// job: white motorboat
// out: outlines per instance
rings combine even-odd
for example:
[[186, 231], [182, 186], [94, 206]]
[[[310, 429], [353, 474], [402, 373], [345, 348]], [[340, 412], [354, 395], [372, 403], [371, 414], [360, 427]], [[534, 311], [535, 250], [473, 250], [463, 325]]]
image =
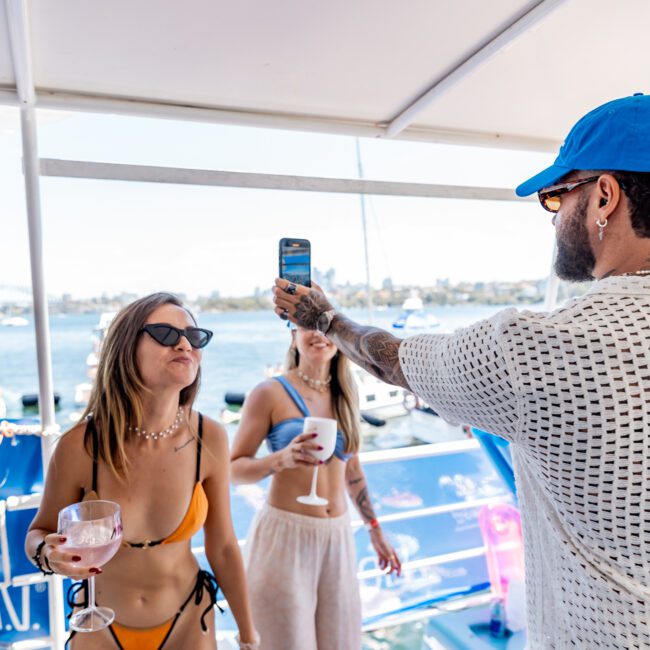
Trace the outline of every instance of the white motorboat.
[[359, 397], [359, 409], [362, 414], [381, 419], [388, 419], [405, 415], [409, 412], [409, 393], [400, 387], [388, 384], [378, 379], [357, 365], [351, 364], [353, 377], [355, 381]]
[[29, 322], [27, 319], [17, 316], [9, 317], [4, 319], [0, 321], [0, 326], [15, 327], [20, 327], [27, 326]]
[[105, 312], [101, 314], [98, 323], [93, 330], [92, 341], [92, 349], [86, 358], [87, 372], [87, 376], [91, 381], [82, 382], [76, 385], [74, 399], [76, 405], [81, 406], [85, 406], [89, 400], [92, 387], [92, 382], [96, 375], [100, 351], [107, 330], [117, 312]]
[[434, 315], [425, 311], [423, 302], [416, 290], [413, 290], [408, 298], [406, 298], [402, 306], [402, 312], [393, 323], [392, 328], [412, 331], [416, 330], [423, 331], [429, 330], [439, 326], [439, 321]]

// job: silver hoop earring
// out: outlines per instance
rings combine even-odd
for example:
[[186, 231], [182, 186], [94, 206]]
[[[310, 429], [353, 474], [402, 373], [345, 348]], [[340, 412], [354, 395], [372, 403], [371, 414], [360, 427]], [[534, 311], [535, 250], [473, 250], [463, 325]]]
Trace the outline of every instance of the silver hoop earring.
[[608, 219], [605, 219], [604, 223], [601, 223], [599, 217], [596, 221], [596, 225], [597, 225], [599, 229], [598, 234], [599, 241], [602, 241], [604, 236], [604, 230], [608, 223]]

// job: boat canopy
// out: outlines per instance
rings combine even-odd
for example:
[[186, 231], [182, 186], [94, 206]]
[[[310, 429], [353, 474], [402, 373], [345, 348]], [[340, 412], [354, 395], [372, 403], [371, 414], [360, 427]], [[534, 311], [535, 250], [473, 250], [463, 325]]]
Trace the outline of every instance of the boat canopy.
[[[650, 21], [650, 3], [644, 0], [499, 0], [411, 1], [375, 0], [308, 2], [301, 0], [256, 1], [188, 0], [180, 2], [153, 0], [100, 2], [31, 0], [27, 6], [27, 42], [37, 106], [111, 112], [380, 137], [397, 137], [430, 141], [554, 151], [572, 123], [586, 111], [610, 99], [648, 90], [650, 71], [646, 29]], [[20, 33], [12, 17], [13, 7], [26, 3], [7, 0], [0, 4], [0, 103], [21, 104], [26, 70], [12, 57], [11, 32]]]
[[[377, 194], [515, 200], [512, 188], [473, 188], [341, 179], [316, 179], [197, 170], [177, 170], [38, 159], [36, 108], [102, 112], [373, 137], [555, 152], [572, 123], [588, 110], [611, 99], [647, 90], [650, 73], [646, 34], [650, 18], [650, 3], [645, 0], [438, 0], [332, 0], [328, 2], [225, 0], [115, 0], [109, 2], [29, 0], [0, 1], [0, 103], [20, 108], [39, 383], [39, 404], [44, 468], [49, 461], [58, 428], [55, 421], [39, 186], [40, 174], [50, 175]], [[49, 590], [50, 637], [54, 647], [61, 647], [65, 638], [63, 598]]]

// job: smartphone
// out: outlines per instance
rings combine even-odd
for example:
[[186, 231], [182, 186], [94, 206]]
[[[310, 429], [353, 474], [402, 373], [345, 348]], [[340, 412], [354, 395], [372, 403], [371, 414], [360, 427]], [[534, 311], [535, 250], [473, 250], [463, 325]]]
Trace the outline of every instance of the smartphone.
[[305, 239], [282, 238], [279, 243], [279, 277], [294, 283], [311, 287], [311, 252], [310, 242]]

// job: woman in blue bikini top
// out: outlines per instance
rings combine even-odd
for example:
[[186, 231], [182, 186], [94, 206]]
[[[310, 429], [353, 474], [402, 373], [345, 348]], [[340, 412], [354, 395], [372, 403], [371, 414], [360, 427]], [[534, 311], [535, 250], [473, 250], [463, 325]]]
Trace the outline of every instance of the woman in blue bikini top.
[[[277, 376], [272, 379], [279, 382], [300, 412], [303, 417], [291, 417], [274, 424], [268, 433], [266, 440], [267, 446], [270, 453], [277, 452], [287, 447], [293, 439], [302, 434], [305, 418], [312, 415], [296, 387], [284, 376]], [[338, 428], [334, 456], [344, 462], [348, 461], [354, 454], [344, 452], [347, 447], [345, 435]]]
[[[360, 420], [357, 395], [348, 361], [329, 340], [318, 332], [298, 328], [292, 331], [292, 340], [285, 362], [285, 371], [283, 375], [261, 383], [249, 394], [245, 402], [240, 427], [234, 439], [231, 454], [231, 478], [234, 483], [256, 483], [272, 475], [267, 498], [269, 508], [313, 518], [337, 518], [346, 513], [349, 496], [369, 532], [381, 568], [399, 573], [400, 563], [394, 549], [385, 537], [376, 517], [358, 455], [360, 444]], [[317, 493], [328, 500], [328, 505], [316, 506], [298, 503], [295, 497], [308, 494], [314, 466], [320, 462], [309, 452], [319, 446], [311, 434], [302, 434], [304, 418], [310, 416], [335, 418], [339, 424], [334, 455], [321, 465], [318, 475]], [[269, 453], [258, 458], [256, 453], [265, 441]]]

